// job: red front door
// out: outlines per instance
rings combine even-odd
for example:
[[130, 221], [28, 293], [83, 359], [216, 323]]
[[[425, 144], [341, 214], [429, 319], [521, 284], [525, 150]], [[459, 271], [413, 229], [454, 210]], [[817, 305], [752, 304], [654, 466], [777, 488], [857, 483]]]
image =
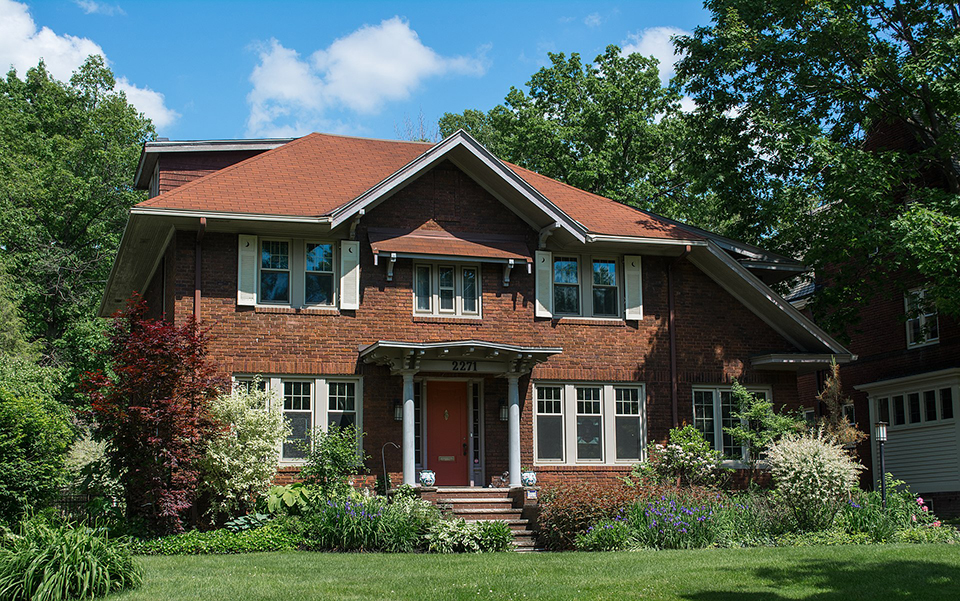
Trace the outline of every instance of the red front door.
[[467, 403], [467, 383], [452, 381], [427, 381], [427, 467], [436, 473], [436, 486], [464, 486], [468, 484], [467, 421], [468, 410]]

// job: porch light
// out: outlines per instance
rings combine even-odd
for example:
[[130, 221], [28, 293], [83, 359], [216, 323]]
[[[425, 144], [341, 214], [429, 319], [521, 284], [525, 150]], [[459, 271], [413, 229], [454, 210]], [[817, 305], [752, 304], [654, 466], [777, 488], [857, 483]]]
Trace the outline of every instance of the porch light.
[[394, 404], [394, 417], [395, 421], [403, 421], [403, 404], [399, 399], [395, 399]]
[[504, 421], [505, 422], [509, 420], [509, 415], [508, 406], [506, 400], [501, 398], [499, 402], [499, 417], [500, 421]]

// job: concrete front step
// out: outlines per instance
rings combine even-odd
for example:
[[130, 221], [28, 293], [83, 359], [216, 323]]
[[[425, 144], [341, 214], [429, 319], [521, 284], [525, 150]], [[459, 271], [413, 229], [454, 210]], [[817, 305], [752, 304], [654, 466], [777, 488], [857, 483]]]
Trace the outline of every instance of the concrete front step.
[[510, 508], [489, 509], [479, 508], [464, 508], [451, 512], [456, 516], [468, 521], [483, 520], [516, 520], [521, 519], [522, 510]]
[[436, 504], [439, 506], [445, 506], [455, 511], [462, 509], [506, 509], [513, 508], [513, 501], [508, 498], [469, 498], [465, 497], [461, 498], [452, 498], [442, 497], [437, 499]]
[[455, 498], [509, 498], [510, 488], [487, 488], [465, 487], [438, 487], [435, 494], [439, 498], [444, 498], [448, 499]]

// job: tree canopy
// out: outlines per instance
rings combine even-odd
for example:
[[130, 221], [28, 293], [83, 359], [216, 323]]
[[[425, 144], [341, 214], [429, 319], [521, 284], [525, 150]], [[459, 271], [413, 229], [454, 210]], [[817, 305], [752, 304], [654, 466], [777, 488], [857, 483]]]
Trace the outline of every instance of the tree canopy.
[[39, 342], [38, 349], [45, 363], [76, 371], [93, 361], [90, 348], [97, 346], [103, 326], [95, 313], [125, 225], [128, 208], [146, 197], [134, 188], [132, 181], [142, 143], [155, 135], [151, 122], [128, 103], [123, 93], [115, 90], [115, 79], [100, 56], [90, 56], [67, 83], [55, 80], [41, 63], [20, 79], [14, 70], [0, 81], [0, 247], [9, 277], [8, 287], [21, 310], [27, 340]]

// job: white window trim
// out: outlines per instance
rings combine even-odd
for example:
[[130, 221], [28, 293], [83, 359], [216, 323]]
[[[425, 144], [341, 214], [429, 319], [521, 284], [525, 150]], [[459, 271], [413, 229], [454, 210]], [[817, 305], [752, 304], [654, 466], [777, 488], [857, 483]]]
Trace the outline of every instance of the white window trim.
[[[932, 313], [921, 313], [915, 317], [911, 315], [910, 300], [912, 295], [916, 297], [921, 306], [921, 312], [923, 309], [923, 302], [926, 296], [926, 290], [923, 288], [916, 288], [908, 291], [904, 296], [904, 304], [905, 314], [907, 318], [905, 323], [906, 333], [907, 348], [911, 349], [928, 346], [939, 343], [939, 333], [938, 312], [934, 305]], [[924, 339], [921, 341], [911, 341], [912, 334], [911, 325], [912, 321], [919, 321], [920, 330], [924, 333]], [[928, 316], [932, 316], [932, 320], [938, 324], [938, 333], [937, 337], [926, 337]]]
[[[550, 284], [551, 302], [553, 309], [553, 316], [558, 319], [584, 319], [602, 321], [624, 320], [624, 265], [622, 256], [607, 254], [590, 254], [554, 252], [552, 256]], [[555, 276], [554, 265], [558, 258], [573, 258], [577, 260], [579, 303], [579, 313], [562, 313], [557, 310], [554, 298]], [[596, 260], [612, 261], [615, 265], [617, 298], [616, 303], [617, 313], [613, 315], [596, 315], [593, 306], [593, 263]]]
[[[413, 280], [411, 288], [412, 303], [414, 316], [429, 317], [453, 317], [471, 319], [482, 319], [482, 272], [479, 264], [471, 263], [460, 263], [430, 262], [416, 261], [413, 267]], [[441, 310], [439, 299], [439, 268], [454, 268], [454, 310]], [[417, 269], [423, 267], [429, 268], [430, 274], [430, 310], [419, 310], [417, 306]], [[477, 310], [473, 312], [464, 311], [463, 282], [463, 270], [471, 270], [475, 271], [476, 297]]]
[[[691, 414], [692, 422], [695, 426], [695, 392], [700, 391], [708, 391], [713, 393], [714, 427], [714, 439], [722, 445], [723, 441], [723, 425], [721, 405], [721, 392], [729, 392], [732, 398], [733, 394], [731, 385], [699, 385], [693, 387], [691, 393]], [[741, 445], [739, 458], [726, 458], [723, 463], [725, 467], [743, 467], [749, 458], [746, 445]], [[767, 401], [773, 403], [772, 386], [744, 386], [749, 393], [764, 393]]]
[[[256, 302], [255, 307], [266, 308], [286, 307], [295, 308], [306, 308], [317, 310], [335, 312], [339, 310], [339, 290], [340, 284], [339, 245], [337, 240], [272, 237], [257, 236], [256, 276]], [[322, 244], [330, 244], [333, 248], [333, 281], [334, 296], [332, 304], [306, 304], [305, 300], [306, 288], [306, 247], [307, 243]], [[262, 248], [263, 242], [287, 242], [289, 255], [288, 268], [290, 286], [288, 302], [276, 302], [264, 301], [261, 297]]]
[[[925, 384], [882, 394], [871, 395], [870, 399], [871, 423], [876, 424], [880, 419], [881, 413], [880, 409], [881, 403], [887, 403], [888, 412], [888, 429], [894, 431], [908, 430], [945, 425], [955, 424], [957, 419], [957, 404], [955, 400], [960, 390], [957, 386], [929, 384]], [[910, 401], [909, 397], [914, 394], [919, 394], [920, 410], [920, 422], [910, 420]], [[953, 417], [943, 418], [943, 389], [951, 389], [951, 402], [953, 406]], [[935, 393], [936, 407], [936, 419], [928, 419], [926, 408], [926, 393], [931, 391]], [[894, 397], [903, 397], [904, 403], [904, 416], [905, 420], [903, 424], [896, 424], [895, 413]]]
[[[356, 426], [359, 432], [363, 432], [363, 378], [347, 376], [315, 376], [273, 375], [260, 377], [267, 385], [266, 390], [274, 392], [273, 399], [280, 404], [277, 409], [283, 414], [283, 382], [311, 382], [311, 411], [312, 425], [314, 429], [318, 427], [325, 432], [328, 428], [329, 401], [327, 384], [333, 382], [349, 382], [355, 384], [355, 396]], [[282, 441], [278, 453], [280, 467], [286, 467], [299, 466], [305, 464], [305, 459], [283, 459]], [[256, 376], [248, 374], [238, 374], [233, 376], [234, 382], [249, 381]]]
[[[295, 251], [292, 239], [286, 238], [258, 237], [257, 270], [257, 286], [256, 290], [257, 298], [257, 305], [270, 307], [283, 306], [291, 306], [294, 302], [294, 282], [295, 278], [294, 271], [294, 261]], [[279, 272], [285, 270], [266, 268], [263, 267], [263, 245], [270, 242], [282, 242], [287, 244], [287, 250], [288, 266], [286, 270], [288, 277], [288, 299], [285, 301], [268, 301], [262, 299], [262, 274], [264, 269], [273, 272]]]
[[[580, 382], [558, 381], [536, 381], [533, 388], [533, 457], [535, 466], [546, 465], [575, 465], [579, 466], [600, 465], [632, 465], [646, 460], [647, 434], [646, 388], [644, 383], [632, 382]], [[601, 388], [601, 400], [602, 456], [600, 460], [591, 459], [579, 460], [577, 456], [577, 434], [576, 429], [577, 405], [576, 388]], [[541, 460], [537, 458], [538, 438], [538, 430], [537, 391], [539, 387], [561, 388], [562, 433], [563, 439], [562, 460]], [[640, 459], [616, 459], [616, 399], [615, 392], [616, 388], [637, 389], [640, 405], [638, 419], [640, 423]]]
[[[338, 260], [339, 262], [338, 250], [336, 242], [331, 240], [325, 240], [305, 239], [302, 246], [303, 256], [303, 268], [302, 287], [303, 293], [301, 306], [313, 308], [325, 308], [334, 309], [338, 306], [339, 290]], [[327, 304], [315, 303], [311, 304], [306, 302], [306, 283], [307, 275], [311, 273], [324, 274], [330, 273], [333, 282], [332, 291], [331, 302]], [[330, 272], [314, 271], [307, 270], [306, 258], [307, 244], [328, 245], [331, 247], [331, 265], [332, 269]]]

